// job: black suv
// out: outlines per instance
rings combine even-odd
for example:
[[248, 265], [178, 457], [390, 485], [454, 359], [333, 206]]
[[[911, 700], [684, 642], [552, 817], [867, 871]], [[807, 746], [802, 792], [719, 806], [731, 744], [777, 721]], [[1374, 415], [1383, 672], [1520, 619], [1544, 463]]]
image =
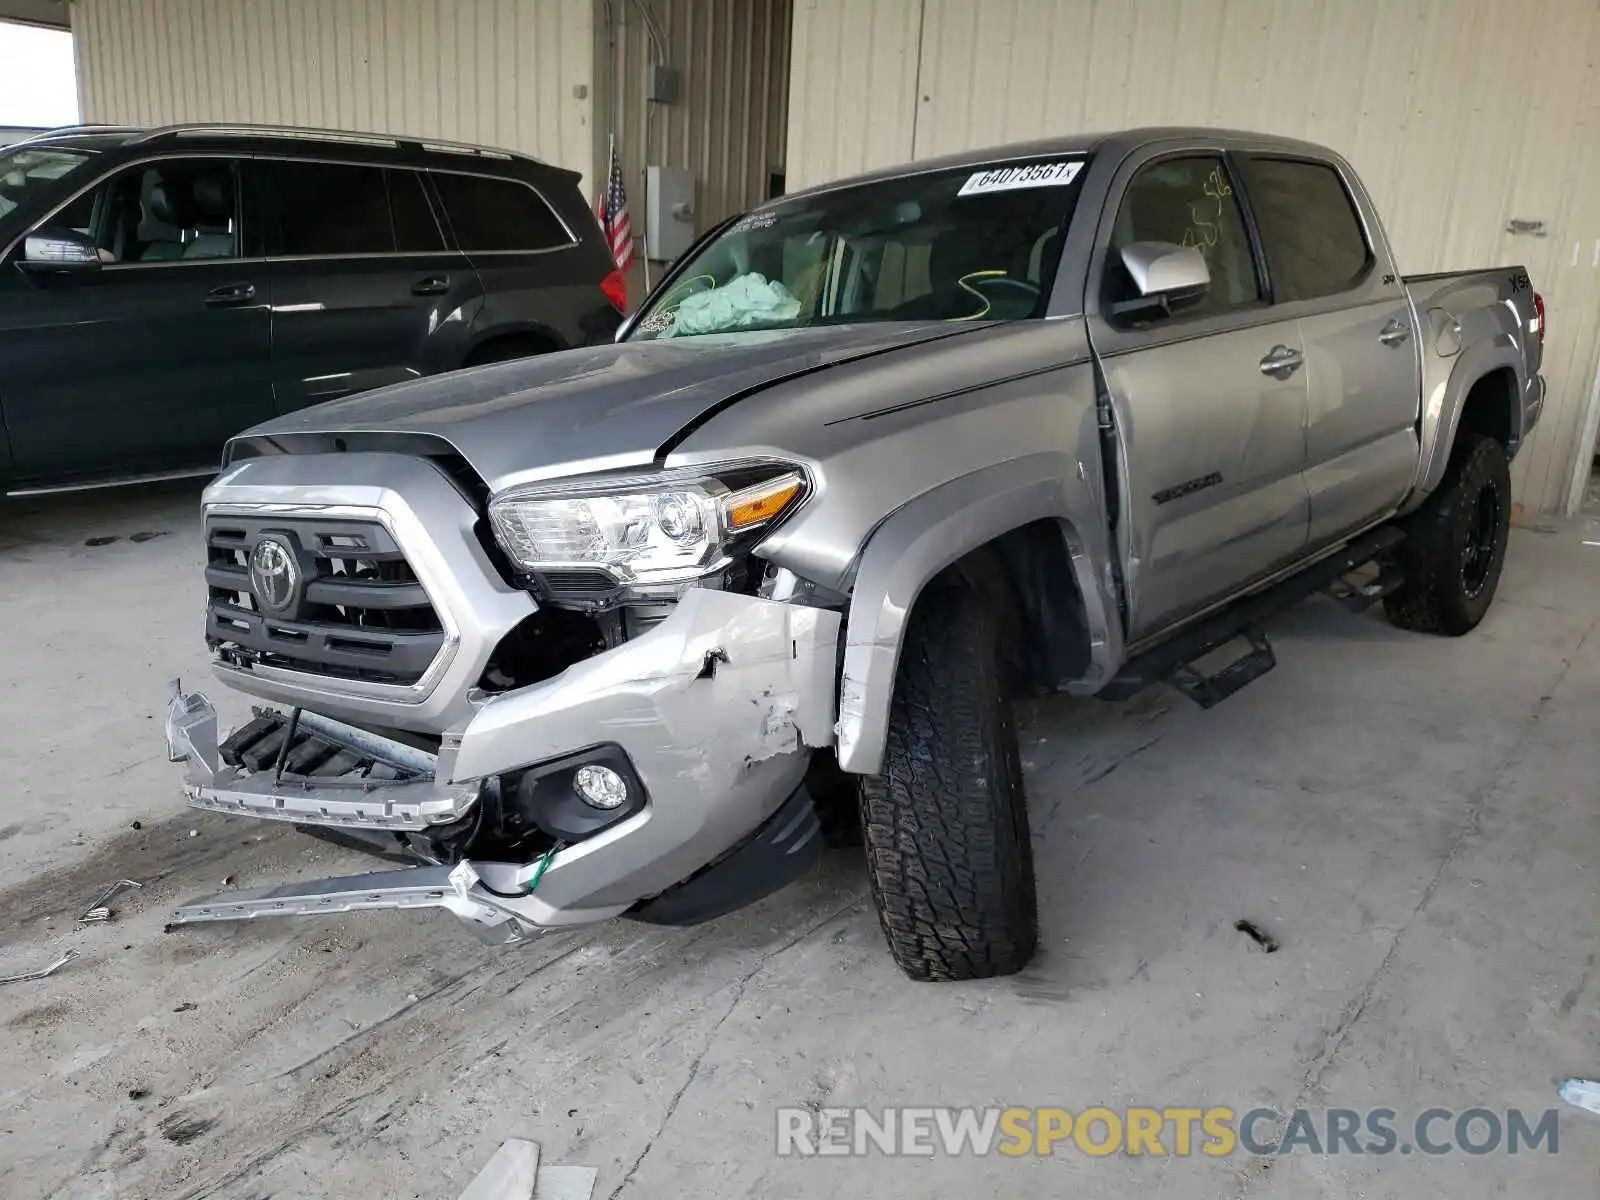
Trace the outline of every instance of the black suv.
[[416, 376], [610, 340], [620, 324], [625, 288], [574, 173], [513, 152], [429, 140], [328, 131], [211, 125], [144, 130], [84, 126], [47, 133], [0, 152], [0, 496], [213, 470], [227, 437], [276, 414]]

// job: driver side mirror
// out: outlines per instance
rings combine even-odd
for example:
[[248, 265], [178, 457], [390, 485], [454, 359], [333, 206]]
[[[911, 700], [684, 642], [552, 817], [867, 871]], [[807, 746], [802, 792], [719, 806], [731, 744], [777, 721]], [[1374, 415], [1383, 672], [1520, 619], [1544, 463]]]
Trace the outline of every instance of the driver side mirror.
[[48, 227], [29, 234], [25, 238], [22, 258], [16, 263], [19, 269], [28, 273], [71, 273], [98, 270], [102, 263], [100, 252], [88, 236], [71, 229]]
[[1153, 310], [1168, 314], [1185, 303], [1191, 303], [1203, 297], [1211, 284], [1209, 268], [1201, 251], [1194, 247], [1156, 241], [1133, 242], [1121, 249], [1119, 258], [1139, 295], [1135, 298], [1115, 305], [1112, 311], [1118, 315], [1129, 315]]

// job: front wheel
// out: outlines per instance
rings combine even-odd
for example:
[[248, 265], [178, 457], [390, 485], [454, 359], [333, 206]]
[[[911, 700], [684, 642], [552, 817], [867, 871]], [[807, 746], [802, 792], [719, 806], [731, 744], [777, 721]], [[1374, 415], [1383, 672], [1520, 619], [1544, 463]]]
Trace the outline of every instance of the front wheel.
[[923, 594], [912, 611], [898, 669], [883, 774], [860, 780], [863, 826], [872, 892], [892, 956], [909, 977], [923, 981], [967, 980], [1014, 974], [1032, 958], [1037, 940], [1034, 869], [1017, 741], [1001, 663], [999, 619], [985, 599], [964, 586], [936, 586]]
[[1394, 555], [1405, 582], [1385, 599], [1386, 613], [1395, 625], [1410, 630], [1460, 636], [1474, 630], [1488, 611], [1500, 578], [1509, 537], [1511, 494], [1509, 463], [1503, 446], [1492, 438], [1464, 434], [1454, 453], [1443, 484], [1404, 523], [1406, 538]]

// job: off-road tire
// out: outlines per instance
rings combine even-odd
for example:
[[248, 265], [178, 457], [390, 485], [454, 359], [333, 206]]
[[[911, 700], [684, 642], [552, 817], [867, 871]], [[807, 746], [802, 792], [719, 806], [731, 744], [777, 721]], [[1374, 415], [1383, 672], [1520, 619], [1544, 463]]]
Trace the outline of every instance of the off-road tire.
[[1019, 971], [1033, 955], [1037, 940], [1035, 881], [1020, 761], [1010, 703], [1004, 691], [1000, 647], [1001, 614], [971, 589], [954, 584], [925, 592], [912, 610], [893, 695], [883, 773], [860, 780], [863, 826], [872, 894], [892, 956], [910, 978], [921, 981], [957, 981], [1002, 976]]
[[[1459, 440], [1441, 486], [1404, 523], [1407, 537], [1393, 556], [1405, 582], [1385, 599], [1385, 610], [1392, 624], [1408, 630], [1460, 637], [1475, 628], [1486, 614], [1496, 591], [1507, 547], [1512, 500], [1508, 458], [1502, 445], [1490, 437], [1464, 434]], [[1475, 535], [1487, 523], [1493, 524], [1492, 543], [1477, 552], [1489, 555], [1484, 563], [1468, 562], [1469, 541], [1484, 545]], [[1484, 522], [1482, 506], [1494, 505], [1493, 522]]]

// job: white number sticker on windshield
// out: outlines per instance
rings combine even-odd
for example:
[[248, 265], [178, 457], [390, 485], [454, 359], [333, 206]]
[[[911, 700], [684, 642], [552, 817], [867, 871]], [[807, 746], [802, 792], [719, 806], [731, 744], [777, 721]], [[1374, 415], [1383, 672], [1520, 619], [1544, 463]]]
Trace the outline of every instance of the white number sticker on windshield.
[[1083, 160], [1027, 164], [995, 168], [978, 172], [969, 177], [957, 194], [963, 196], [1038, 187], [1070, 185], [1083, 168]]
[[732, 233], [741, 233], [756, 230], [762, 230], [770, 228], [776, 223], [778, 215], [777, 211], [767, 210], [749, 213], [734, 223], [727, 232]]

